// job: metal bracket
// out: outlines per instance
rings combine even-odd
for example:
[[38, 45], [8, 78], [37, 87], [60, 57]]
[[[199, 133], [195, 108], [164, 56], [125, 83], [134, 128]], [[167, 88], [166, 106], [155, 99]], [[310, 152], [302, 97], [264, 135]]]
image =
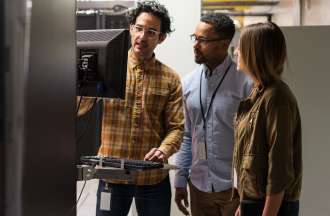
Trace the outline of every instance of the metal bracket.
[[[105, 167], [102, 166], [102, 160], [101, 158], [99, 165], [95, 166], [87, 165], [77, 165], [78, 175], [77, 174], [78, 181], [84, 180], [99, 179], [100, 179], [122, 180], [130, 182], [135, 180], [138, 172], [144, 172], [141, 170], [132, 170], [124, 169], [124, 160], [121, 161], [121, 168]], [[163, 169], [168, 170], [173, 169], [177, 169], [178, 167], [168, 164], [164, 164], [164, 167], [160, 169]]]
[[97, 166], [95, 167], [88, 165], [77, 165], [78, 173], [78, 180], [82, 180], [101, 179], [122, 180], [129, 181], [134, 181], [136, 177], [138, 171], [134, 170], [128, 170], [120, 168], [104, 167]]

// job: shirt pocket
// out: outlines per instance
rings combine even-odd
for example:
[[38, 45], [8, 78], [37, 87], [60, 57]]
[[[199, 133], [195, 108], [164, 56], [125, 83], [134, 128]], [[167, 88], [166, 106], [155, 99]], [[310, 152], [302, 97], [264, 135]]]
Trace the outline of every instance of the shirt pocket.
[[165, 106], [168, 99], [169, 94], [169, 90], [165, 88], [159, 87], [155, 87], [151, 86], [148, 90], [146, 96], [145, 94], [146, 99], [145, 97], [146, 104], [145, 105], [148, 110], [152, 110], [154, 111], [158, 110], [159, 111], [163, 110]]
[[235, 97], [223, 96], [218, 98], [216, 98], [214, 102], [214, 107], [217, 107], [215, 111], [215, 120], [218, 121], [224, 122], [229, 125], [227, 126], [233, 127], [233, 122], [240, 102], [239, 98]]
[[265, 168], [264, 170], [265, 166], [266, 159], [264, 156], [260, 155], [243, 155], [242, 162], [242, 171], [241, 169], [242, 175], [241, 182], [240, 184], [242, 188], [244, 196], [251, 199], [260, 199], [264, 197], [265, 196], [265, 192], [266, 186], [263, 179], [266, 179]]
[[262, 128], [257, 128], [257, 120], [259, 112], [257, 111], [251, 111], [246, 117], [244, 124], [241, 127], [241, 128], [244, 132], [244, 151], [243, 149], [244, 154], [253, 155], [255, 154], [258, 155], [260, 154], [260, 146], [258, 146], [264, 144], [260, 142], [260, 139], [258, 142], [258, 134], [257, 132]]

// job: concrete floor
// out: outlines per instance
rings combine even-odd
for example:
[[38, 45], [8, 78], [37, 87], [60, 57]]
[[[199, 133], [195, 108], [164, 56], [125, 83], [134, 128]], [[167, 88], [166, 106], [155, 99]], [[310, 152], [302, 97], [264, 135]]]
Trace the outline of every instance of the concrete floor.
[[[98, 186], [98, 180], [89, 180], [87, 182], [80, 199], [77, 205], [77, 216], [95, 216], [96, 200], [96, 194]], [[181, 216], [183, 215], [178, 209], [174, 201], [174, 189], [172, 186], [172, 197], [171, 212], [171, 216]], [[138, 216], [136, 212], [135, 207], [134, 200], [130, 211], [128, 215], [129, 216]], [[85, 181], [80, 181], [78, 182], [77, 183], [77, 199], [80, 193], [84, 182]], [[171, 184], [173, 187], [173, 179], [174, 175], [173, 171], [170, 171], [170, 176]]]

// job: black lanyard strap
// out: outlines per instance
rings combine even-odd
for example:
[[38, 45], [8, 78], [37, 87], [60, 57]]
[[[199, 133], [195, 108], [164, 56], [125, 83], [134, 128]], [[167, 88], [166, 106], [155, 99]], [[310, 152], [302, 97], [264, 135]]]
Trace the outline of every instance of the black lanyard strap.
[[209, 113], [210, 109], [212, 105], [216, 94], [223, 81], [227, 74], [232, 64], [232, 61], [229, 66], [227, 68], [224, 74], [221, 79], [212, 95], [210, 103], [207, 109], [207, 111], [205, 114], [204, 111], [202, 101], [202, 77], [204, 70], [202, 72], [200, 78], [200, 92], [199, 90], [200, 106], [202, 115], [203, 123], [203, 128], [205, 131], [206, 123], [206, 119]]

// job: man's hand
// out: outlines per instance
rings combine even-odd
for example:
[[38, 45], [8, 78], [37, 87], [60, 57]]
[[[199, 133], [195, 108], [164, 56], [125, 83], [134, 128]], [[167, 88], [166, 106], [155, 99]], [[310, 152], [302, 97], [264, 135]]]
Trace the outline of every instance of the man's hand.
[[[189, 215], [189, 211], [186, 209], [189, 207], [188, 200], [188, 193], [186, 188], [176, 188], [175, 195], [175, 201], [180, 211], [185, 215]], [[183, 200], [183, 204], [182, 202]]]
[[165, 161], [166, 157], [164, 153], [160, 150], [157, 148], [153, 148], [145, 155], [144, 160], [148, 160], [152, 161], [159, 162], [163, 163]]

